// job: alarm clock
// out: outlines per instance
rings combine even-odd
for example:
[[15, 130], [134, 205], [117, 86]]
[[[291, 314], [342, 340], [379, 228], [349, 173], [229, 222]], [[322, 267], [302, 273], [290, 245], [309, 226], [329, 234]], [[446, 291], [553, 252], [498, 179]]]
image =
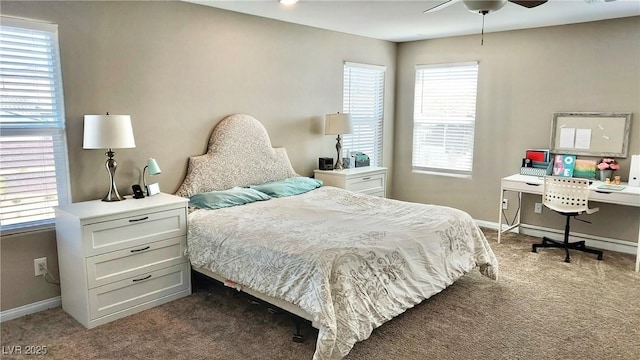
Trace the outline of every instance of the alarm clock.
[[333, 158], [325, 157], [320, 157], [319, 159], [318, 168], [321, 170], [333, 170]]

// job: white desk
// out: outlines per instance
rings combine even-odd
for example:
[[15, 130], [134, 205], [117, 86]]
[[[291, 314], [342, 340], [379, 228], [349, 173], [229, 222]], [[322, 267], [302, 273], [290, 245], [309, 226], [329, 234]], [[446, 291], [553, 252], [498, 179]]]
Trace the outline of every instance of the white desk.
[[[502, 233], [513, 229], [520, 226], [520, 209], [518, 208], [516, 216], [517, 221], [506, 229], [502, 229], [502, 201], [505, 191], [513, 191], [517, 192], [521, 203], [522, 193], [537, 194], [542, 196], [543, 188], [543, 177], [516, 174], [501, 179], [501, 185], [500, 200], [499, 202], [498, 243], [500, 243]], [[625, 189], [618, 191], [613, 191], [598, 189], [598, 187], [604, 183], [600, 181], [593, 181], [590, 187], [589, 201], [593, 201], [612, 204], [636, 207], [640, 207], [640, 187], [631, 187], [623, 183]], [[638, 232], [638, 243], [635, 267], [636, 272], [640, 271], [640, 226]]]

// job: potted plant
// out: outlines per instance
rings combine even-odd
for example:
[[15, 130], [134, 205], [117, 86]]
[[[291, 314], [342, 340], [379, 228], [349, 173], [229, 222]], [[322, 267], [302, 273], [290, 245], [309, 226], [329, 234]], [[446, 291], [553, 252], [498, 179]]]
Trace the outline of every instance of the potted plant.
[[611, 179], [613, 178], [613, 171], [618, 170], [620, 167], [616, 160], [612, 158], [603, 158], [598, 162], [596, 166], [599, 171], [598, 172], [599, 176], [599, 180], [604, 181], [608, 178]]

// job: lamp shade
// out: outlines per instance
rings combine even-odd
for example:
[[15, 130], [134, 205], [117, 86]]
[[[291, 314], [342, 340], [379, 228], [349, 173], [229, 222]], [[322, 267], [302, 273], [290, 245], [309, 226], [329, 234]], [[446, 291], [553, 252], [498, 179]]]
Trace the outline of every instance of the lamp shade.
[[83, 149], [108, 149], [131, 148], [135, 148], [135, 143], [130, 116], [128, 115], [84, 115], [84, 126]]
[[161, 170], [158, 164], [155, 159], [151, 158], [149, 158], [147, 162], [147, 164], [148, 170], [150, 175], [157, 175], [161, 173]]
[[325, 135], [332, 135], [349, 134], [353, 131], [353, 127], [350, 114], [330, 114], [326, 115], [325, 130]]

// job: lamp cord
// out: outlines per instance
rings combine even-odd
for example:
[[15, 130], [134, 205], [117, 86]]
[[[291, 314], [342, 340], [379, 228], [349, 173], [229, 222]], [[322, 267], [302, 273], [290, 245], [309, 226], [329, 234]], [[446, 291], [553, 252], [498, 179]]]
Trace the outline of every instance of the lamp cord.
[[[521, 199], [522, 198], [518, 197], [518, 205], [513, 217], [513, 218], [510, 222], [509, 219], [507, 217], [506, 213], [503, 208], [502, 210], [502, 214], [508, 227], [514, 225], [516, 220], [517, 216], [521, 209]], [[502, 229], [498, 230], [501, 231], [501, 230]]]
[[[43, 274], [43, 279], [44, 279], [46, 283], [58, 285], [60, 285], [60, 281], [52, 274], [47, 270], [49, 269], [44, 269]], [[47, 279], [47, 274], [50, 278], [51, 277], [52, 280]]]

